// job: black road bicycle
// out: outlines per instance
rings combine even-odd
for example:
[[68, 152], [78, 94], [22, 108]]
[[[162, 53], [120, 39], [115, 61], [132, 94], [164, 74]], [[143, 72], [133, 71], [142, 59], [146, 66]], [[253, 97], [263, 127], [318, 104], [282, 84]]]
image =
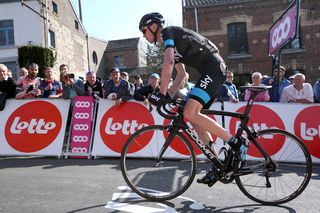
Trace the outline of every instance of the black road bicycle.
[[[151, 201], [163, 201], [177, 197], [187, 190], [195, 179], [197, 159], [193, 145], [198, 147], [215, 168], [215, 176], [224, 184], [230, 183], [234, 180], [241, 191], [252, 200], [265, 205], [275, 205], [287, 202], [295, 198], [302, 193], [310, 181], [312, 170], [312, 162], [310, 154], [303, 142], [296, 136], [284, 130], [274, 128], [258, 131], [247, 126], [254, 97], [260, 92], [267, 90], [269, 86], [245, 87], [253, 92], [247, 103], [244, 113], [209, 110], [202, 109], [202, 113], [207, 114], [236, 117], [240, 119], [240, 124], [235, 136], [240, 138], [244, 131], [251, 144], [249, 149], [256, 149], [255, 153], [259, 153], [259, 157], [247, 157], [246, 161], [241, 160], [238, 152], [225, 145], [220, 149], [218, 158], [212, 153], [211, 149], [200, 140], [194, 130], [184, 121], [183, 112], [183, 104], [175, 102], [157, 108], [158, 113], [169, 121], [167, 125], [153, 125], [142, 128], [128, 138], [121, 153], [121, 169], [123, 177], [130, 188], [139, 195]], [[284, 142], [281, 152], [274, 153], [270, 147]], [[146, 139], [152, 138], [155, 145], [147, 144]], [[183, 155], [177, 153], [174, 148], [179, 147]], [[137, 154], [137, 150], [141, 150], [142, 154]], [[263, 143], [267, 138], [270, 143]]]

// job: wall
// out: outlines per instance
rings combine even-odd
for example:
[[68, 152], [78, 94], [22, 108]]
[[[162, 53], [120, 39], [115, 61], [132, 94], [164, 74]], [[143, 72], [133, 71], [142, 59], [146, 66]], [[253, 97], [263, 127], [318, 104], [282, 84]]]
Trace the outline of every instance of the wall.
[[[268, 44], [268, 33], [269, 29], [274, 22], [284, 11], [289, 5], [291, 1], [286, 0], [282, 1], [275, 0], [263, 1], [257, 0], [244, 3], [226, 3], [197, 8], [198, 22], [199, 33], [207, 37], [211, 40], [219, 47], [221, 54], [226, 61], [230, 69], [234, 70], [236, 74], [250, 74], [255, 71], [259, 71], [265, 74], [271, 75], [272, 61], [268, 56], [267, 50]], [[301, 36], [303, 49], [299, 51], [283, 51], [282, 63], [289, 71], [298, 69], [305, 73], [309, 82], [313, 83], [319, 75], [320, 57], [319, 43], [320, 39], [320, 20], [319, 15], [320, 1], [312, 0], [303, 0], [301, 3]], [[227, 23], [242, 21], [247, 22], [247, 27], [249, 51], [248, 55], [241, 57], [233, 57], [228, 54], [227, 29]], [[184, 26], [193, 30], [196, 30], [195, 17], [195, 9], [188, 7], [184, 9]]]
[[[58, 14], [52, 12], [52, 2], [48, 0], [49, 12], [49, 21], [50, 19], [49, 29], [55, 32], [56, 44], [56, 48], [52, 48], [56, 55], [57, 59], [54, 69], [55, 68], [56, 72], [61, 64], [68, 64], [72, 72], [76, 73], [81, 76], [85, 76], [85, 74], [88, 70], [88, 53], [86, 36], [87, 34], [85, 30], [78, 19], [74, 10], [70, 2], [63, 0], [57, 0], [53, 1], [58, 5]], [[79, 25], [79, 31], [75, 27], [75, 21], [78, 21]]]
[[[39, 16], [22, 6], [20, 2], [16, 2], [14, 3], [1, 3], [0, 10], [0, 20], [9, 20], [7, 19], [13, 20], [14, 24], [14, 30], [15, 44], [14, 46], [2, 47], [0, 49], [0, 63], [13, 62], [18, 65], [18, 53], [17, 48], [20, 46], [25, 45], [29, 43], [37, 45], [42, 45], [42, 37], [41, 37], [44, 27], [41, 23]], [[37, 1], [32, 1], [27, 3], [33, 8], [38, 11], [39, 9], [39, 5]]]

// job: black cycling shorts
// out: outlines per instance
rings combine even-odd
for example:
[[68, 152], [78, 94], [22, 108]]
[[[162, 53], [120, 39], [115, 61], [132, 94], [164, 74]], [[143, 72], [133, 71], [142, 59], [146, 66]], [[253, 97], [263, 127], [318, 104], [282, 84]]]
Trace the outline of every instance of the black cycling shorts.
[[202, 74], [198, 81], [195, 85], [190, 94], [189, 98], [196, 100], [202, 104], [204, 108], [209, 108], [215, 99], [220, 88], [226, 79], [226, 66], [224, 61], [218, 53], [213, 53], [215, 54], [210, 55], [207, 61], [201, 66], [196, 69]]

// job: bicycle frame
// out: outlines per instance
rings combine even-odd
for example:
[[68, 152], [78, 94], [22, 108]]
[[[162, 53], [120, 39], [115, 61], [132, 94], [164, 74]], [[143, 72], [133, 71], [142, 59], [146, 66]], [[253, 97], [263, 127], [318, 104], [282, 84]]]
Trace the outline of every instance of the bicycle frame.
[[[188, 137], [190, 141], [196, 144], [197, 146], [202, 152], [211, 162], [217, 169], [222, 170], [228, 170], [231, 162], [233, 158], [233, 154], [230, 155], [231, 151], [229, 153], [228, 158], [226, 161], [226, 165], [222, 164], [218, 158], [214, 154], [210, 147], [209, 147], [203, 142], [199, 138], [196, 132], [189, 127], [184, 121], [183, 114], [183, 107], [178, 107], [178, 113], [179, 113], [177, 117], [173, 118], [171, 124], [169, 125], [170, 133], [158, 157], [158, 160], [161, 161], [160, 159], [165, 151], [169, 146], [173, 138], [178, 131], [182, 129]], [[260, 91], [253, 90], [249, 99], [247, 102], [245, 110], [243, 113], [225, 111], [211, 110], [205, 109], [201, 110], [201, 113], [208, 114], [226, 116], [239, 118], [241, 122], [235, 136], [237, 138], [241, 136], [244, 130], [247, 134], [249, 139], [257, 148], [261, 153], [265, 159], [275, 165], [273, 161], [267, 153], [263, 148], [256, 140], [256, 134], [255, 130], [251, 131], [250, 130], [247, 125], [250, 117], [250, 111], [254, 102], [253, 100]]]

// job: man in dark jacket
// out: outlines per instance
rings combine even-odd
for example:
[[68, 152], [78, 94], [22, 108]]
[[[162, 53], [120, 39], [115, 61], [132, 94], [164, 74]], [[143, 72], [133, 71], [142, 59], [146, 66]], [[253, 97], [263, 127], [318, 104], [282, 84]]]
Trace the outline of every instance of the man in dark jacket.
[[145, 105], [148, 105], [149, 101], [148, 102], [148, 97], [150, 93], [158, 92], [160, 87], [159, 86], [159, 81], [160, 77], [158, 74], [154, 73], [152, 74], [151, 74], [149, 78], [149, 82], [147, 86], [143, 86], [135, 92], [134, 97], [135, 100], [139, 101], [143, 101]]
[[119, 68], [113, 68], [111, 71], [111, 79], [107, 80], [104, 84], [103, 86], [104, 94], [104, 98], [106, 98], [110, 100], [116, 100], [115, 105], [119, 105], [123, 102], [132, 99], [132, 95], [130, 93], [130, 87], [129, 82], [120, 78], [120, 72]]

